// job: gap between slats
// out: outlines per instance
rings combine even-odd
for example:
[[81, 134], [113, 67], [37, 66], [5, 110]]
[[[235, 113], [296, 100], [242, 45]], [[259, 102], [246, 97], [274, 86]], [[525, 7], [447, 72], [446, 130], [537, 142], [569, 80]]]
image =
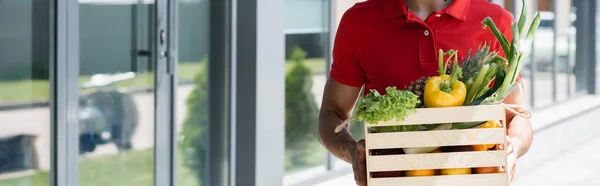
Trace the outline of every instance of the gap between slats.
[[505, 136], [505, 128], [489, 128], [487, 129], [475, 129], [453, 130], [428, 131], [414, 132], [375, 133], [367, 133], [366, 147], [371, 150], [376, 149], [404, 148], [421, 147], [453, 146], [488, 144], [504, 144]]

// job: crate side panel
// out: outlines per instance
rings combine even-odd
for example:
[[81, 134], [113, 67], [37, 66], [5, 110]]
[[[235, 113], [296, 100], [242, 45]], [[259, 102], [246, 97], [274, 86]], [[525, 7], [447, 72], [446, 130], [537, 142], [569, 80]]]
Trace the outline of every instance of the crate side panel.
[[387, 178], [370, 178], [370, 186], [393, 186], [397, 185], [422, 186], [507, 186], [507, 179], [506, 174], [502, 173], [497, 174], [481, 174], [461, 175], [443, 176], [421, 177], [409, 177]]
[[473, 122], [495, 120], [505, 120], [505, 109], [503, 105], [481, 105], [479, 106], [466, 106], [456, 107], [434, 108], [417, 109], [416, 113], [410, 115], [402, 121], [398, 122], [393, 119], [392, 121], [382, 122], [376, 124], [364, 123], [371, 127], [384, 126], [411, 125], [420, 124], [436, 124], [445, 123], [468, 122]]
[[497, 166], [505, 166], [506, 162], [506, 153], [503, 149], [496, 151], [483, 151], [463, 152], [441, 153], [417, 154], [391, 155], [368, 156], [367, 172], [392, 171], [417, 170], [437, 169], [456, 168], [488, 167]]
[[455, 146], [466, 145], [493, 144], [504, 144], [505, 136], [505, 128], [492, 128], [490, 129], [476, 129], [454, 130], [427, 131], [417, 132], [405, 132], [383, 133], [371, 133], [365, 134], [369, 137], [366, 141], [368, 149], [406, 148], [417, 147]]

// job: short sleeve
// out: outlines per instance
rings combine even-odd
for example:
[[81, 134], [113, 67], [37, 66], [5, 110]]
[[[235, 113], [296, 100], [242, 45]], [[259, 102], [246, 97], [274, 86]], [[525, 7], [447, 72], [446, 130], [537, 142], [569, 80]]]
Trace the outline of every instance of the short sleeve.
[[357, 59], [355, 50], [356, 42], [356, 38], [355, 36], [357, 31], [355, 25], [356, 20], [351, 15], [352, 8], [345, 12], [339, 24], [339, 26], [335, 36], [332, 54], [333, 61], [330, 73], [330, 77], [340, 83], [354, 87], [361, 87], [365, 82], [365, 76], [364, 72], [360, 66]]

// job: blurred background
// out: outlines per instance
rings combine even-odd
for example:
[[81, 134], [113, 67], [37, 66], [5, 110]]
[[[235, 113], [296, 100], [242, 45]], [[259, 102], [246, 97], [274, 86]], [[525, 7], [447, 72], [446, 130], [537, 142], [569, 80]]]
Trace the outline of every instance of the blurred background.
[[[359, 0], [142, 0], [0, 0], [0, 136], [0, 186], [106, 186], [147, 186], [154, 185], [209, 186], [231, 185], [246, 186], [325, 186], [354, 185], [351, 166], [328, 153], [319, 143], [316, 137], [318, 112], [331, 61], [332, 42], [342, 14]], [[597, 29], [600, 4], [597, 0], [527, 0], [531, 19], [535, 10], [541, 12], [541, 25], [532, 47], [533, 52], [522, 71], [529, 105], [533, 112], [534, 143], [529, 153], [519, 160], [515, 185], [531, 186], [568, 185], [600, 185], [600, 149], [600, 126], [595, 123], [600, 116], [599, 67]], [[493, 1], [517, 16], [521, 8], [520, 0]], [[363, 139], [363, 129], [361, 123], [352, 123], [351, 130], [356, 139]]]

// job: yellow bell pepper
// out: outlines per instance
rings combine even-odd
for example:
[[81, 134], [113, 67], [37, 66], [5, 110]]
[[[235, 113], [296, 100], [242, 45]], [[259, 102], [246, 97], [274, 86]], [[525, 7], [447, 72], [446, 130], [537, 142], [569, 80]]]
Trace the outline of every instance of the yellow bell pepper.
[[[478, 128], [499, 128], [500, 126], [500, 125], [499, 121], [491, 120], [477, 127]], [[482, 145], [473, 145], [474, 150], [477, 151], [487, 151], [497, 145], [495, 144], [484, 144]]]
[[445, 65], [443, 60], [444, 54], [443, 50], [440, 50], [439, 63], [439, 76], [430, 77], [426, 84], [424, 91], [424, 98], [425, 106], [429, 108], [441, 107], [445, 107], [462, 106], [466, 98], [467, 92], [466, 85], [462, 82], [458, 80], [458, 76], [462, 76], [462, 70], [458, 65], [458, 61], [456, 52], [452, 50], [448, 52], [451, 55], [448, 60], [450, 60], [454, 55], [454, 65], [452, 69], [451, 75], [446, 75], [447, 69], [447, 61]]
[[429, 108], [442, 107], [447, 107], [460, 106], [464, 103], [466, 96], [467, 92], [466, 87], [464, 83], [459, 81], [454, 81], [454, 83], [450, 84], [450, 75], [443, 75], [429, 78], [428, 82], [426, 84], [424, 92], [424, 98], [425, 106]]

